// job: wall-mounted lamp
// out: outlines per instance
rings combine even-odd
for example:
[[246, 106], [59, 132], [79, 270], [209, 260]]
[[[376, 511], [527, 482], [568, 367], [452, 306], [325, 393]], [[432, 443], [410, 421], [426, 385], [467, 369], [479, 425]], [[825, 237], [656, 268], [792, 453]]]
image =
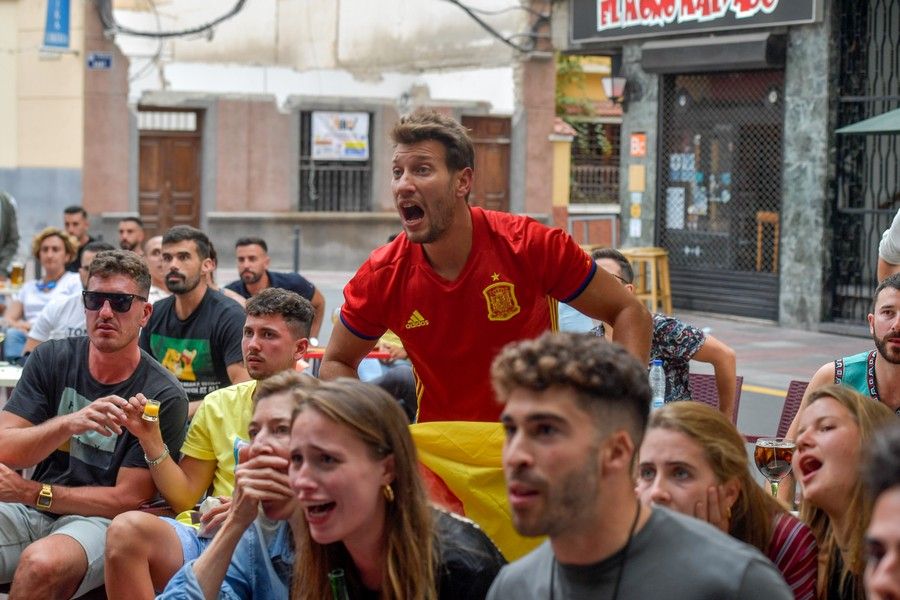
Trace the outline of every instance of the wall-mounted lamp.
[[633, 80], [629, 81], [623, 76], [622, 53], [615, 53], [610, 56], [610, 76], [601, 78], [601, 84], [608, 99], [621, 108], [624, 113], [627, 109], [627, 104], [632, 101], [637, 101], [641, 99], [642, 95], [642, 90], [639, 83]]
[[613, 76], [611, 77], [605, 77], [601, 78], [601, 83], [605, 94], [612, 102], [618, 105], [624, 104], [627, 81], [625, 77], [617, 76]]
[[629, 81], [623, 76], [601, 77], [601, 84], [607, 97], [615, 104], [621, 107], [623, 112], [627, 111], [628, 102], [641, 100], [642, 94], [642, 90], [639, 83], [635, 81]]

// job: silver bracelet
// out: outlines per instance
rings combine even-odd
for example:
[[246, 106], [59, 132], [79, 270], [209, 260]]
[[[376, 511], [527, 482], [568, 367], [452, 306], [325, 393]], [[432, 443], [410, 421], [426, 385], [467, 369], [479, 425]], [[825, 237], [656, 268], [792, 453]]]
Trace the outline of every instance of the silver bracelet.
[[163, 451], [159, 457], [153, 460], [149, 459], [145, 453], [144, 458], [148, 466], [149, 467], [153, 467], [159, 464], [169, 456], [169, 450], [166, 444], [163, 444]]

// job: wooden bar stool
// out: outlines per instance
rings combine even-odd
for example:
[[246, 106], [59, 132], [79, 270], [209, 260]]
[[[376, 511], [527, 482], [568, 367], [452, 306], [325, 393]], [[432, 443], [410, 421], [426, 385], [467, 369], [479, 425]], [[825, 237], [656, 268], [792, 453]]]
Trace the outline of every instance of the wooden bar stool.
[[635, 295], [640, 301], [649, 302], [649, 310], [653, 312], [660, 311], [671, 316], [673, 311], [672, 304], [669, 269], [668, 253], [665, 249], [656, 247], [641, 247], [639, 248], [624, 248], [619, 250], [632, 264], [635, 270]]
[[756, 260], [756, 272], [762, 271], [763, 250], [762, 245], [763, 231], [764, 225], [771, 225], [773, 229], [772, 261], [770, 271], [777, 274], [778, 266], [778, 258], [780, 235], [780, 217], [778, 212], [768, 211], [760, 211], [756, 212], [757, 233]]

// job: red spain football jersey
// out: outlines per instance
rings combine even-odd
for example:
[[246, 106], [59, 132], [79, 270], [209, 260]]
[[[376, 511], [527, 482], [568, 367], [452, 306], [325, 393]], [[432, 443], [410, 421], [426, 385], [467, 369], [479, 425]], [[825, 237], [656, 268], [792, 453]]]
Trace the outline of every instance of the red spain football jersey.
[[400, 337], [413, 365], [417, 379], [420, 421], [497, 421], [502, 408], [495, 400], [488, 373], [493, 359], [506, 343], [536, 337], [548, 329], [556, 329], [556, 301], [569, 302], [581, 293], [597, 270], [589, 256], [562, 229], [551, 229], [528, 217], [472, 208], [473, 244], [466, 264], [457, 279], [451, 282], [437, 275], [427, 261], [421, 245], [410, 243], [404, 234], [373, 252], [344, 289], [345, 302], [341, 314], [342, 323], [359, 338], [377, 340], [388, 328]]

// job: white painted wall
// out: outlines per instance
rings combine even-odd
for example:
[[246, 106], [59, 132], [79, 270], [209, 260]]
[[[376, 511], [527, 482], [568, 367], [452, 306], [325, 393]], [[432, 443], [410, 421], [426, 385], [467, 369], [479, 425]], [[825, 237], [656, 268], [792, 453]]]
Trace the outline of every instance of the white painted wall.
[[[512, 50], [491, 36], [458, 7], [444, 0], [254, 0], [247, 2], [239, 13], [216, 27], [213, 39], [176, 39], [171, 43], [173, 60], [189, 62], [228, 62], [287, 66], [299, 71], [338, 68], [371, 73], [428, 69], [507, 65], [513, 58]], [[223, 14], [234, 4], [234, 0], [211, 2], [207, 0], [171, 0], [156, 3], [156, 10], [116, 9], [116, 18], [127, 24], [143, 23], [143, 29], [183, 29], [206, 23]], [[505, 35], [526, 32], [529, 20], [527, 13], [520, 9], [520, 0], [466, 0], [467, 5], [479, 11], [479, 16]]]
[[16, 166], [17, 153], [17, 137], [11, 133], [17, 131], [17, 76], [18, 44], [17, 2], [0, 1], [0, 132], [5, 132], [0, 137], [0, 168]]
[[[165, 90], [194, 92], [274, 94], [281, 106], [290, 95], [386, 98], [397, 100], [414, 86], [428, 86], [431, 98], [440, 100], [488, 102], [493, 114], [512, 114], [514, 109], [513, 52], [482, 29], [459, 8], [442, 0], [256, 0], [247, 3], [241, 13], [217, 27], [212, 38], [179, 39], [163, 41], [120, 35], [116, 41], [131, 61], [130, 99], [135, 103], [144, 92]], [[143, 30], [172, 30], [195, 26], [215, 18], [231, 6], [231, 2], [208, 3], [201, 0], [172, 0], [157, 4], [157, 11], [116, 9], [116, 18], [122, 25]], [[528, 20], [525, 12], [518, 9], [482, 17], [503, 32], [526, 31]], [[493, 12], [518, 5], [518, 0], [470, 0], [467, 5]]]

